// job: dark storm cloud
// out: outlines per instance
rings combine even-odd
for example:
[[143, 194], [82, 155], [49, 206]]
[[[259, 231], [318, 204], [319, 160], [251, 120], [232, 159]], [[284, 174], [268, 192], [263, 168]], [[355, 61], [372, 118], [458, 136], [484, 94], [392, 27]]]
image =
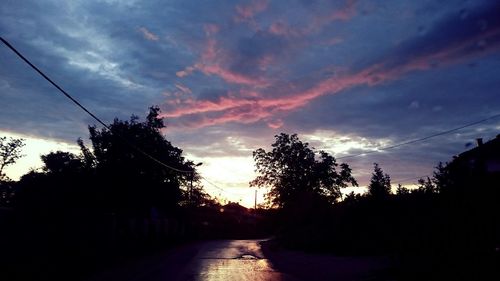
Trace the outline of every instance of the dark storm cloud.
[[385, 69], [392, 69], [409, 64], [417, 64], [415, 63], [427, 64], [432, 67], [436, 67], [440, 64], [445, 64], [473, 56], [478, 55], [478, 53], [490, 51], [497, 51], [500, 47], [500, 4], [496, 2], [492, 2], [478, 7], [457, 9], [445, 15], [429, 27], [413, 38], [408, 39], [399, 44], [396, 48], [388, 50], [386, 55], [380, 59], [375, 58], [367, 65], [358, 66], [358, 68], [379, 64]]

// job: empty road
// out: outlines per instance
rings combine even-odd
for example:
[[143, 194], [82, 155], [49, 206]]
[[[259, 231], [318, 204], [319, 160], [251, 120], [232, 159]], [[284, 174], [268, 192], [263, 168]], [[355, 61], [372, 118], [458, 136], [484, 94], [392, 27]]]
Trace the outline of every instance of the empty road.
[[210, 281], [223, 280], [232, 281], [243, 280], [262, 281], [266, 280], [281, 281], [292, 281], [296, 279], [274, 269], [269, 260], [264, 257], [259, 244], [259, 240], [226, 240], [222, 241], [210, 241], [179, 248], [162, 256], [152, 257], [137, 263], [114, 269], [96, 276], [88, 281], [101, 281], [105, 280], [122, 281], [154, 281], [177, 280]]

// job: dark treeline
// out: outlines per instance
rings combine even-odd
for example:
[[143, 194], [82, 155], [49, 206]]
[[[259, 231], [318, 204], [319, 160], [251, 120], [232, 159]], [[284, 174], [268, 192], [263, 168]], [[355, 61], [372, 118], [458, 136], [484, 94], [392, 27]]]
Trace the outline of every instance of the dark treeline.
[[[28, 172], [18, 181], [11, 181], [2, 173], [3, 167], [12, 164], [21, 156], [22, 141], [1, 139], [0, 200], [0, 237], [1, 245], [0, 275], [2, 280], [53, 280], [58, 279], [77, 280], [100, 268], [187, 241], [208, 238], [247, 238], [264, 235], [258, 231], [266, 229], [263, 223], [264, 214], [250, 211], [236, 203], [231, 203], [224, 206], [204, 192], [194, 163], [183, 156], [183, 151], [166, 140], [160, 131], [164, 126], [158, 107], [151, 107], [145, 121], [141, 122], [137, 116], [133, 116], [127, 121], [115, 119], [108, 129], [98, 129], [94, 126], [88, 127], [92, 148], [87, 147], [79, 138], [80, 154], [58, 151], [42, 156], [43, 168]], [[148, 155], [173, 168], [168, 168], [151, 159]]]
[[53, 280], [62, 279], [79, 280], [91, 273], [121, 262], [194, 239], [251, 238], [274, 234], [276, 238], [271, 246], [342, 255], [382, 255], [391, 257], [396, 265], [393, 271], [386, 273], [387, 278], [399, 280], [483, 280], [498, 277], [500, 237], [499, 201], [500, 175], [500, 137], [459, 155], [446, 164], [439, 163], [432, 178], [420, 179], [418, 188], [392, 187], [390, 177], [375, 163], [366, 194], [342, 194], [345, 187], [358, 185], [348, 164], [338, 162], [327, 152], [315, 150], [294, 135], [278, 134], [270, 152], [259, 148], [253, 154], [258, 175], [249, 185], [271, 188], [267, 196], [268, 209], [249, 210], [236, 203], [222, 204], [204, 192], [195, 163], [185, 158], [181, 149], [172, 145], [160, 132], [164, 125], [158, 107], [152, 107], [144, 121], [135, 116], [126, 121], [116, 119], [108, 128], [89, 127], [91, 147], [87, 147], [80, 138], [77, 142], [81, 151], [77, 154], [59, 151], [42, 156], [43, 168], [29, 172], [18, 181], [10, 181], [3, 172], [4, 167], [13, 164], [21, 155], [22, 141], [0, 138], [0, 238], [1, 244], [0, 276], [8, 276], [7, 280]]
[[432, 178], [420, 179], [417, 188], [408, 189], [400, 185], [392, 192], [390, 177], [376, 164], [366, 193], [341, 196], [340, 189], [350, 185], [357, 186], [348, 165], [337, 163], [333, 157], [322, 151], [318, 152], [299, 140], [296, 135], [277, 135], [271, 151], [260, 149], [253, 152], [259, 175], [251, 184], [259, 186], [270, 186], [269, 203], [277, 207], [279, 211], [277, 238], [274, 246], [342, 255], [383, 255], [391, 257], [396, 265], [392, 271], [384, 273], [387, 279], [406, 280], [498, 280], [500, 232], [500, 137], [461, 154], [446, 164], [439, 163]]

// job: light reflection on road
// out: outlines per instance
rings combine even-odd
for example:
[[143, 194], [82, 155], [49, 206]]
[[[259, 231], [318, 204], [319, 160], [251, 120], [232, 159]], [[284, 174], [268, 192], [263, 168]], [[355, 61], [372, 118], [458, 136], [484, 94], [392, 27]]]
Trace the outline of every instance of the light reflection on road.
[[180, 280], [213, 281], [252, 280], [259, 281], [270, 280], [285, 281], [294, 280], [290, 277], [273, 269], [272, 265], [263, 255], [258, 240], [232, 240], [230, 241], [215, 241], [207, 243], [187, 267], [185, 271], [181, 276]]

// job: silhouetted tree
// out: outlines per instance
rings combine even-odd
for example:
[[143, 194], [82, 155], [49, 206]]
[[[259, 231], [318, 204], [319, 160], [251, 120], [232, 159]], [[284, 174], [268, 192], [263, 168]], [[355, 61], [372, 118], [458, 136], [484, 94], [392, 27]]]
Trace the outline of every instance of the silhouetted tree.
[[23, 156], [21, 153], [22, 148], [25, 144], [23, 139], [17, 139], [11, 138], [7, 141], [6, 137], [0, 137], [0, 182], [8, 179], [7, 176], [3, 173], [4, 167], [14, 164], [17, 160]]
[[291, 203], [311, 196], [325, 199], [332, 203], [337, 201], [341, 195], [341, 189], [350, 185], [357, 186], [356, 180], [352, 177], [350, 167], [345, 163], [338, 165], [334, 157], [323, 151], [316, 152], [310, 148], [308, 143], [301, 142], [296, 134], [290, 135], [283, 133], [275, 136], [276, 141], [272, 145], [272, 151], [266, 152], [264, 149], [260, 148], [253, 152], [256, 167], [256, 171], [260, 174], [249, 184], [260, 187], [267, 186], [271, 187], [268, 197], [272, 204], [279, 207], [284, 207]]
[[453, 185], [453, 180], [450, 173], [450, 168], [449, 170], [448, 164], [444, 164], [441, 162], [439, 162], [435, 169], [433, 177], [433, 182], [435, 186], [436, 192], [441, 192], [444, 190], [449, 190]]
[[[106, 260], [111, 256], [128, 255], [173, 243], [179, 239], [194, 237], [194, 231], [206, 228], [200, 215], [209, 209], [218, 219], [220, 212], [219, 204], [210, 198], [199, 185], [194, 163], [185, 159], [182, 154], [182, 150], [174, 146], [162, 135], [161, 130], [164, 126], [158, 107], [152, 107], [144, 121], [135, 116], [125, 121], [116, 119], [106, 128], [89, 127], [89, 131], [93, 149], [86, 147], [80, 138], [77, 142], [81, 151], [77, 154], [59, 151], [40, 156], [44, 165], [39, 171], [32, 170], [11, 186], [17, 191], [12, 210], [8, 210], [10, 226], [4, 224], [4, 213], [0, 214], [1, 232], [6, 233], [9, 227], [9, 237], [16, 238], [10, 251], [3, 250], [2, 254], [11, 259], [14, 253], [18, 258], [19, 268], [31, 270], [41, 264], [40, 269], [50, 268], [47, 272], [60, 272], [60, 268], [75, 267], [78, 271], [87, 265], [86, 261]], [[189, 185], [194, 178], [194, 189], [189, 195], [180, 188]], [[176, 208], [189, 200], [198, 208]], [[6, 165], [14, 161], [7, 158]]]
[[0, 206], [10, 207], [12, 203], [13, 198], [15, 194], [15, 190], [13, 184], [7, 176], [3, 172], [4, 168], [15, 163], [17, 160], [23, 156], [21, 153], [22, 148], [25, 144], [23, 139], [18, 139], [10, 138], [8, 141], [6, 137], [0, 137]]
[[87, 171], [88, 170], [95, 168], [96, 162], [95, 156], [93, 154], [84, 144], [81, 138], [78, 138], [77, 143], [79, 145], [81, 152], [81, 157], [80, 157], [83, 162], [84, 167]]
[[159, 130], [165, 127], [164, 122], [163, 124], [163, 119], [159, 118], [159, 116], [161, 112], [159, 107], [157, 106], [152, 106], [146, 118], [147, 121], [146, 124], [148, 127]]
[[409, 189], [405, 187], [400, 184], [398, 184], [398, 186], [396, 190], [396, 194], [399, 195], [406, 195], [410, 193], [410, 190]]
[[347, 204], [355, 204], [359, 202], [363, 197], [363, 195], [359, 194], [357, 194], [353, 191], [352, 191], [346, 195], [342, 202], [343, 202]]
[[391, 188], [390, 177], [388, 174], [384, 174], [382, 170], [377, 163], [374, 163], [374, 171], [371, 178], [370, 183], [368, 187], [368, 193], [371, 197], [376, 198], [385, 198], [391, 194]]
[[[216, 200], [209, 195], [209, 194], [204, 191], [203, 187], [198, 183], [192, 187], [194, 188], [189, 188], [182, 190], [181, 197], [179, 204], [183, 206], [199, 207], [204, 206], [211, 206], [217, 204]], [[197, 179], [196, 175], [194, 179]]]
[[423, 193], [428, 194], [430, 194], [435, 193], [436, 189], [435, 186], [429, 177], [428, 177], [425, 179], [422, 178], [418, 180], [418, 190]]
[[68, 152], [56, 151], [58, 152], [52, 152], [46, 155], [42, 155], [41, 158], [44, 164], [43, 170], [48, 173], [54, 173], [52, 174], [61, 173], [66, 173], [75, 172], [79, 170], [83, 167], [83, 162], [78, 156]]
[[164, 166], [144, 154], [145, 153], [170, 166], [180, 170], [195, 171], [193, 163], [185, 160], [182, 154], [182, 150], [172, 145], [161, 133], [161, 129], [165, 127], [162, 120], [159, 116], [160, 112], [159, 107], [151, 107], [145, 122], [139, 122], [137, 116], [132, 116], [129, 121], [116, 120], [109, 126], [109, 130], [105, 128], [100, 130], [95, 127], [89, 127], [90, 137], [94, 150], [93, 156], [80, 144], [86, 163], [95, 163], [96, 171], [101, 182], [104, 187], [103, 192], [106, 199], [115, 211], [140, 213], [147, 214], [151, 208], [163, 210], [175, 208], [181, 198], [180, 186], [188, 183], [190, 179], [190, 173], [181, 173]]

